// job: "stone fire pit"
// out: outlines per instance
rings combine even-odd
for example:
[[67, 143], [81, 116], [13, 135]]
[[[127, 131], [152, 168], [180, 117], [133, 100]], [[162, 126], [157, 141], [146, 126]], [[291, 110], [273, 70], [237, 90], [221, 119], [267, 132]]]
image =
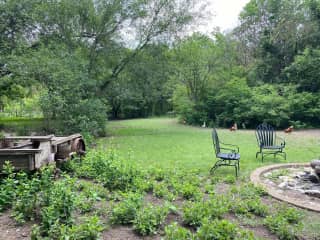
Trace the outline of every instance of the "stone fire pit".
[[282, 201], [285, 201], [296, 206], [315, 211], [320, 212], [320, 160], [314, 160], [309, 164], [301, 164], [297, 163], [291, 164], [280, 164], [272, 165], [256, 169], [251, 175], [251, 181], [256, 185], [263, 186], [271, 196]]

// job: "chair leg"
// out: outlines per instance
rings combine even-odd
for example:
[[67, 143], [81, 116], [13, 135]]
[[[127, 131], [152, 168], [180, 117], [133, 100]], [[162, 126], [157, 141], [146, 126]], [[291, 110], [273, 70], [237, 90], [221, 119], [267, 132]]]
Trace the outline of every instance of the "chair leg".
[[218, 167], [223, 166], [234, 166], [235, 168], [236, 177], [238, 177], [240, 168], [239, 160], [235, 162], [235, 160], [218, 160], [213, 166], [210, 170], [210, 174], [214, 174], [214, 173]]
[[210, 170], [210, 173], [214, 173], [215, 170], [219, 167], [221, 162], [222, 162], [222, 160], [218, 160]]
[[286, 153], [281, 151], [274, 153], [277, 154], [281, 154], [281, 155], [286, 161]]
[[210, 169], [210, 174], [213, 174], [215, 171], [217, 167], [216, 164]]
[[285, 152], [281, 152], [281, 153], [283, 156], [286, 161], [286, 153]]
[[237, 169], [238, 167], [237, 174], [237, 178], [239, 174], [240, 176], [240, 164], [238, 159], [237, 164]]

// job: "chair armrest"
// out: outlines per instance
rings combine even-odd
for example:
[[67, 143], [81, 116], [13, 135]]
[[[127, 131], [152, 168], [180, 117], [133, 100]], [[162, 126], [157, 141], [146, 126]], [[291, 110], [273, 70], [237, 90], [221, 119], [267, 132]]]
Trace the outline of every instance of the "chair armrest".
[[237, 145], [222, 143], [221, 141], [220, 144], [228, 146], [231, 146], [235, 148], [222, 148], [220, 149], [230, 150], [234, 152], [240, 153], [239, 152], [239, 148]]
[[219, 148], [223, 150], [228, 150], [228, 153], [237, 153], [239, 152], [235, 149], [227, 148]]
[[284, 147], [285, 147], [285, 139], [283, 137], [277, 136], [276, 135], [276, 139], [280, 139], [281, 140], [280, 145]]

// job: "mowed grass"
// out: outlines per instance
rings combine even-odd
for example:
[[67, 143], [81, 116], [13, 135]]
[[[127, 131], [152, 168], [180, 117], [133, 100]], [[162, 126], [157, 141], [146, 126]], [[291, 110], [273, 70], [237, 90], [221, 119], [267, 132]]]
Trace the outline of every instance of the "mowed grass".
[[[144, 168], [154, 167], [169, 168], [182, 168], [199, 170], [202, 172], [208, 172], [216, 160], [214, 154], [211, 136], [211, 129], [207, 128], [193, 127], [179, 124], [176, 119], [170, 118], [151, 118], [149, 119], [142, 119], [115, 121], [110, 121], [107, 126], [110, 137], [106, 138], [100, 139], [100, 144], [107, 148], [112, 147], [116, 148], [119, 155], [124, 158], [135, 163]], [[235, 132], [231, 132], [227, 129], [218, 129], [219, 138], [221, 142], [236, 144], [239, 146], [241, 155], [240, 166], [240, 174], [245, 177], [254, 169], [260, 166], [277, 163], [308, 162], [312, 159], [317, 158], [320, 154], [320, 148], [319, 139], [320, 135], [318, 130], [298, 131], [289, 134], [285, 134], [281, 131], [277, 134], [286, 138], [286, 144], [287, 160], [284, 160], [280, 155], [275, 158], [271, 155], [265, 158], [263, 163], [260, 157], [256, 160], [255, 155], [258, 149], [254, 130], [239, 130]], [[217, 175], [234, 174], [234, 168], [230, 167], [225, 167], [217, 170]]]

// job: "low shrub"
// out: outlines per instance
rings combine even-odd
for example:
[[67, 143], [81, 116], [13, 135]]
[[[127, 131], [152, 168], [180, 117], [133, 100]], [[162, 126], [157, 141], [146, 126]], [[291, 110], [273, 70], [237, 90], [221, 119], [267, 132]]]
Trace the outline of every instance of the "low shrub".
[[76, 225], [71, 225], [71, 226], [63, 224], [58, 223], [58, 221], [53, 224], [50, 229], [47, 233], [48, 237], [42, 237], [41, 231], [41, 227], [38, 225], [33, 225], [31, 233], [31, 240], [42, 240], [47, 239], [58, 240], [62, 239], [75, 240], [94, 240], [99, 239], [101, 233], [104, 229], [100, 220], [96, 215], [91, 217], [85, 218], [84, 222]]
[[242, 199], [255, 199], [258, 197], [266, 196], [267, 194], [267, 193], [264, 188], [256, 186], [255, 186], [251, 183], [244, 183], [246, 184], [242, 184], [239, 188], [238, 186], [233, 186], [230, 191], [233, 194], [237, 195]]
[[81, 212], [79, 213], [86, 213], [91, 212], [94, 208], [95, 199], [90, 197], [89, 198], [84, 195], [86, 194], [81, 193], [76, 197], [75, 202], [75, 208]]
[[54, 224], [65, 224], [69, 225], [72, 223], [72, 219], [71, 214], [75, 207], [75, 179], [65, 176], [65, 178], [59, 181], [55, 182], [53, 186], [47, 194], [48, 194], [43, 200], [43, 206], [41, 210], [41, 222], [42, 232], [45, 233], [49, 231]]
[[67, 239], [65, 236], [61, 239], [78, 240], [94, 240], [99, 239], [100, 235], [100, 234], [104, 229], [104, 228], [98, 216], [91, 216], [93, 217], [86, 218], [83, 224], [73, 225], [71, 227], [67, 227], [65, 232], [64, 230], [64, 235], [68, 235]]
[[189, 230], [178, 225], [177, 222], [175, 222], [165, 227], [165, 240], [189, 240], [193, 239], [193, 235]]
[[94, 199], [99, 201], [100, 200], [104, 198], [107, 198], [109, 194], [109, 191], [105, 188], [103, 187], [101, 183], [94, 182], [88, 181], [82, 180], [84, 181], [79, 181], [77, 185], [78, 190], [81, 191], [81, 192], [85, 197]]
[[180, 193], [182, 196], [184, 198], [188, 200], [200, 200], [202, 196], [201, 192], [198, 186], [193, 185], [189, 183], [182, 185], [181, 190], [180, 188]]
[[228, 184], [234, 184], [236, 181], [236, 177], [231, 175], [229, 175], [224, 178], [224, 182]]
[[187, 226], [197, 227], [201, 225], [201, 223], [202, 219], [209, 216], [210, 214], [210, 209], [208, 208], [208, 204], [205, 202], [188, 202], [184, 204], [183, 209], [183, 220], [184, 224], [189, 225]]
[[135, 179], [140, 177], [141, 173], [134, 165], [120, 159], [120, 158], [113, 149], [107, 151], [101, 150], [96, 150], [90, 151], [87, 155], [83, 160], [82, 164], [77, 171], [77, 174], [80, 176], [92, 178], [99, 180], [106, 188], [112, 191], [115, 190], [128, 190], [134, 188]]
[[196, 234], [196, 239], [199, 240], [229, 240], [236, 239], [237, 234], [238, 230], [235, 224], [232, 223], [226, 220], [218, 220], [216, 219], [212, 221], [208, 219], [203, 219], [202, 223], [198, 230]]
[[238, 198], [234, 200], [233, 199], [231, 206], [231, 211], [237, 214], [254, 214], [254, 215], [263, 217], [267, 215], [268, 213], [268, 208], [266, 205], [262, 204], [261, 200], [259, 198], [249, 199], [244, 199]]
[[156, 168], [156, 167], [149, 170], [150, 177], [151, 176], [154, 180], [158, 181], [162, 181], [169, 175], [167, 171], [165, 169], [161, 168]]
[[150, 179], [149, 180], [148, 176], [141, 174], [143, 175], [137, 176], [137, 177], [133, 179], [133, 183], [132, 190], [135, 191], [146, 192], [148, 193], [153, 191], [153, 187], [154, 185]]
[[38, 172], [30, 177], [24, 172], [13, 172], [13, 168], [8, 162], [4, 166], [3, 172], [7, 174], [7, 177], [3, 179], [0, 189], [0, 193], [1, 199], [0, 201], [2, 209], [5, 207], [13, 207], [13, 211], [12, 215], [18, 223], [23, 223], [27, 220], [33, 220], [38, 218], [39, 208], [48, 203], [47, 202], [45, 196], [47, 196], [46, 192], [50, 192], [50, 190], [53, 185], [52, 176], [53, 178], [53, 167], [47, 167], [42, 169]]
[[6, 176], [2, 179], [0, 187], [0, 211], [3, 211], [11, 207], [16, 195], [16, 189], [19, 184], [19, 183], [15, 178], [16, 174], [14, 173], [14, 169], [12, 165], [8, 162], [6, 162], [3, 166], [2, 174]]
[[303, 227], [302, 222], [301, 224], [302, 215], [300, 212], [293, 208], [289, 207], [285, 207], [281, 206], [273, 215], [270, 215], [266, 217], [264, 222], [266, 226], [270, 229], [270, 231], [274, 233], [278, 236], [280, 240], [288, 240], [295, 239], [297, 238], [297, 234]]
[[213, 196], [215, 193], [215, 189], [214, 185], [210, 184], [206, 184], [204, 187], [204, 192]]
[[18, 223], [23, 223], [27, 220], [34, 220], [36, 217], [36, 213], [35, 209], [36, 209], [39, 202], [40, 195], [38, 194], [41, 190], [41, 183], [39, 179], [35, 177], [29, 180], [26, 173], [20, 172], [17, 178], [21, 184], [17, 185], [16, 194], [16, 198], [13, 202], [13, 213], [12, 215]]
[[153, 195], [159, 198], [163, 198], [164, 196], [168, 195], [168, 189], [165, 183], [163, 182], [155, 182], [153, 185]]
[[160, 226], [164, 221], [168, 213], [169, 209], [165, 206], [161, 206], [155, 207], [151, 205], [149, 205], [145, 207], [140, 209], [137, 213], [136, 217], [133, 222], [133, 227], [135, 231], [139, 234], [143, 236], [147, 235], [156, 234]]
[[130, 193], [124, 193], [123, 195], [124, 199], [113, 207], [111, 211], [111, 213], [110, 220], [112, 224], [131, 224], [135, 218], [138, 210], [139, 210], [142, 205], [142, 195], [138, 193], [128, 192]]
[[183, 207], [183, 222], [187, 225], [191, 226], [196, 227], [200, 226], [201, 224], [202, 219], [206, 218], [211, 219], [221, 218], [229, 209], [229, 202], [225, 197], [221, 196], [215, 196], [215, 197], [207, 201], [199, 202], [187, 202]]

